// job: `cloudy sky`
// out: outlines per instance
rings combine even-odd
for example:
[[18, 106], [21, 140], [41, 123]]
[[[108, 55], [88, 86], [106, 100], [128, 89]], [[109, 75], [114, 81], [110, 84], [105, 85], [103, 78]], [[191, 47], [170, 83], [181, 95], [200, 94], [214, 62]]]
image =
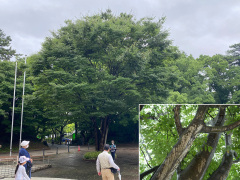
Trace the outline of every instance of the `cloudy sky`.
[[185, 52], [189, 55], [191, 54], [196, 58], [202, 54], [211, 56], [215, 54], [225, 54], [231, 44], [240, 43], [240, 0], [234, 0], [223, 1], [215, 0], [138, 0], [52, 0], [0, 0], [0, 28], [8, 35], [12, 37], [12, 47], [22, 54], [30, 55], [39, 51], [41, 47], [41, 43], [44, 41], [45, 37], [50, 36], [50, 32], [58, 29], [63, 26], [66, 19], [74, 20], [86, 15], [90, 15], [104, 11], [108, 8], [112, 10], [114, 14], [118, 14], [124, 12], [133, 14], [137, 19], [148, 16], [158, 19], [166, 15], [166, 21], [164, 27], [170, 31], [170, 35], [169, 39], [173, 40], [173, 45], [179, 46], [179, 49]]

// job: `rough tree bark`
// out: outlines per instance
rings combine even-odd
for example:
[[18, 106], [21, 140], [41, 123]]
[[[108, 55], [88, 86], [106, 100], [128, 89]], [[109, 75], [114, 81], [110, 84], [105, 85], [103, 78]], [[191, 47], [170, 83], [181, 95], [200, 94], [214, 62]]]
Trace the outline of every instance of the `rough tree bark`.
[[188, 127], [184, 130], [179, 138], [178, 142], [175, 145], [169, 154], [161, 165], [155, 172], [151, 178], [151, 180], [167, 180], [171, 179], [172, 176], [175, 171], [179, 165], [179, 164], [183, 159], [189, 150], [198, 133], [202, 132], [201, 131], [204, 126], [204, 120], [205, 114], [209, 106], [205, 105], [200, 105], [202, 106], [199, 106], [196, 114], [194, 118]]
[[218, 179], [219, 180], [226, 180], [228, 176], [230, 170], [233, 163], [234, 152], [233, 150], [229, 150], [228, 147], [229, 146], [232, 144], [231, 137], [232, 134], [227, 135], [226, 133], [225, 136], [225, 140], [226, 148], [227, 150], [223, 156], [222, 162], [221, 163], [219, 167], [213, 172], [208, 180], [214, 180]]
[[[180, 163], [189, 151], [193, 141], [194, 141], [198, 133], [212, 133], [208, 136], [208, 140], [207, 144], [211, 145], [211, 142], [214, 147], [215, 146], [213, 140], [213, 139], [217, 139], [219, 134], [220, 133], [231, 130], [239, 126], [240, 126], [240, 120], [239, 120], [232, 124], [225, 126], [221, 126], [223, 122], [221, 122], [224, 118], [223, 110], [222, 108], [224, 107], [216, 106], [217, 107], [221, 109], [220, 110], [218, 121], [215, 125], [216, 126], [207, 126], [204, 122], [204, 118], [206, 110], [207, 112], [208, 107], [212, 107], [214, 106], [206, 105], [200, 105], [194, 118], [188, 127], [186, 128], [181, 128], [177, 123], [180, 123], [180, 118], [178, 118], [178, 116], [180, 112], [180, 107], [179, 109], [175, 108], [174, 110], [175, 116], [175, 121], [178, 133], [180, 133], [180, 136], [178, 141], [172, 149], [164, 161], [157, 169], [154, 173], [151, 178], [151, 180], [167, 180], [171, 179], [172, 176], [175, 171], [179, 166]], [[142, 178], [147, 175], [154, 171], [156, 168], [155, 166], [154, 168], [143, 173], [141, 175]], [[212, 153], [208, 154], [209, 158], [205, 157], [206, 161], [203, 163], [207, 166], [209, 162], [207, 162], [210, 158], [211, 159]], [[213, 136], [213, 134], [217, 135], [218, 136]], [[182, 129], [182, 133], [181, 134], [181, 129]], [[204, 170], [203, 173], [204, 175]]]
[[[182, 180], [195, 179], [201, 180], [203, 178], [206, 171], [209, 166], [212, 159], [216, 150], [216, 149], [221, 133], [210, 133], [208, 136], [207, 141], [206, 143], [202, 145], [202, 151], [199, 152], [193, 159], [187, 167], [183, 170], [177, 171], [178, 175], [178, 180]], [[215, 117], [213, 125], [216, 126], [221, 126], [224, 124], [225, 118], [225, 113], [226, 107], [222, 106], [220, 107], [219, 108], [219, 112], [217, 116]], [[208, 149], [205, 149], [205, 146], [210, 146], [212, 147], [211, 151], [208, 151]]]

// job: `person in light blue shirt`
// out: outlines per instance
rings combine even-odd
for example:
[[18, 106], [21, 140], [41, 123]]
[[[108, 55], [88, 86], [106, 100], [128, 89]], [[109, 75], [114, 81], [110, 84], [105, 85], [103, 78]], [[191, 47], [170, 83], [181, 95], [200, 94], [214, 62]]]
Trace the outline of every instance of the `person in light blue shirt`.
[[19, 150], [19, 158], [22, 156], [26, 156], [24, 157], [29, 158], [29, 162], [28, 160], [26, 164], [24, 164], [24, 166], [26, 170], [27, 175], [28, 173], [29, 178], [31, 178], [31, 169], [32, 161], [33, 161], [30, 157], [30, 155], [26, 149], [29, 147], [29, 142], [31, 141], [24, 141], [26, 140], [22, 141], [22, 143], [20, 144], [22, 148]]
[[110, 150], [113, 160], [115, 160], [116, 146], [114, 143], [114, 140], [111, 141], [112, 144], [110, 146]]

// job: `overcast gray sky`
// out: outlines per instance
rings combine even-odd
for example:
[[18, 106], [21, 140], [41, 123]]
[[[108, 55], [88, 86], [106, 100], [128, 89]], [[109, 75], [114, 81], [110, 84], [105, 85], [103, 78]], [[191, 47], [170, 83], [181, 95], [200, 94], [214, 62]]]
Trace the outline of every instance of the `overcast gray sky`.
[[44, 41], [45, 37], [50, 36], [50, 32], [58, 29], [63, 26], [66, 19], [70, 19], [74, 20], [83, 16], [98, 13], [107, 9], [111, 9], [115, 15], [124, 12], [133, 14], [136, 18], [149, 17], [161, 18], [162, 16], [166, 16], [166, 21], [164, 27], [170, 31], [170, 35], [169, 39], [173, 40], [173, 45], [179, 46], [179, 49], [185, 52], [189, 55], [191, 54], [196, 58], [202, 54], [206, 55], [225, 54], [231, 44], [240, 43], [240, 0], [227, 0], [223, 1], [215, 0], [131, 0], [45, 0], [0, 0], [0, 28], [4, 31], [6, 35], [10, 35], [12, 39], [12, 46], [19, 53], [29, 55], [33, 54], [39, 51], [41, 47], [41, 43]]

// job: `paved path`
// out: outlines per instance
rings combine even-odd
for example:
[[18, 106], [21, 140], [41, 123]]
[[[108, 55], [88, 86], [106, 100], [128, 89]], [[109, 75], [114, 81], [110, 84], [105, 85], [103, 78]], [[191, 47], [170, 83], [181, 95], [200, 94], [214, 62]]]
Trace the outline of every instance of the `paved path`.
[[[31, 180], [72, 180], [74, 179], [69, 179], [55, 178], [41, 177], [32, 177]], [[14, 180], [14, 178], [5, 178], [2, 180]]]
[[[66, 145], [56, 145], [52, 146], [51, 144], [50, 148], [52, 149], [44, 150], [44, 159], [43, 156], [43, 150], [33, 151], [29, 151], [32, 159], [34, 160], [34, 165], [32, 169], [32, 172], [34, 172], [45, 169], [50, 167], [52, 167], [47, 165], [50, 164], [50, 163], [52, 156], [56, 155], [56, 151], [58, 154], [59, 155], [64, 153], [68, 153], [68, 146]], [[4, 178], [3, 177], [7, 178], [11, 178], [14, 177], [14, 174], [17, 162], [18, 157], [18, 153], [12, 153], [12, 154], [11, 158], [8, 154], [4, 153], [1, 153], [3, 154], [0, 154], [0, 179]], [[78, 147], [74, 146], [70, 146], [69, 148], [69, 152], [77, 151], [78, 149]], [[91, 150], [93, 147], [89, 147]], [[87, 148], [88, 150], [88, 147], [86, 147]]]
[[[52, 168], [47, 169], [33, 173], [33, 177], [41, 177], [41, 176], [57, 178], [77, 179], [80, 180], [101, 180], [102, 178], [97, 175], [96, 166], [96, 161], [87, 161], [83, 160], [83, 154], [89, 150], [87, 148], [83, 147], [79, 153], [76, 148], [76, 150], [69, 153], [64, 153], [60, 155], [55, 155], [50, 161]], [[122, 180], [139, 180], [139, 156], [138, 145], [127, 144], [125, 145], [117, 145], [118, 148], [117, 153], [117, 158], [115, 162], [120, 168], [122, 177]], [[114, 180], [118, 180], [117, 175]]]
[[[47, 169], [39, 171], [32, 173], [32, 180], [38, 180], [42, 179], [47, 180], [65, 180], [69, 179], [86, 180], [101, 180], [101, 177], [98, 176], [96, 170], [96, 161], [83, 161], [83, 153], [90, 151], [95, 151], [94, 146], [90, 146], [88, 150], [88, 146], [80, 146], [81, 151], [78, 151], [78, 146], [70, 146], [70, 153], [68, 153], [68, 148], [64, 145], [52, 146], [52, 148], [50, 144], [50, 150], [45, 150], [45, 155], [49, 156], [49, 162], [52, 166], [52, 168]], [[138, 150], [138, 146], [136, 145], [120, 145], [118, 146], [116, 163], [121, 169], [122, 180], [139, 180], [139, 169], [138, 164], [139, 160], [138, 158], [139, 154]], [[44, 153], [41, 151], [30, 151], [31, 156], [36, 156], [40, 157]], [[58, 146], [58, 155], [56, 155], [56, 150]], [[16, 156], [18, 154], [12, 154]], [[14, 178], [9, 178], [9, 180], [12, 179]], [[6, 178], [3, 180], [8, 180]], [[1, 154], [0, 157], [1, 160]]]

